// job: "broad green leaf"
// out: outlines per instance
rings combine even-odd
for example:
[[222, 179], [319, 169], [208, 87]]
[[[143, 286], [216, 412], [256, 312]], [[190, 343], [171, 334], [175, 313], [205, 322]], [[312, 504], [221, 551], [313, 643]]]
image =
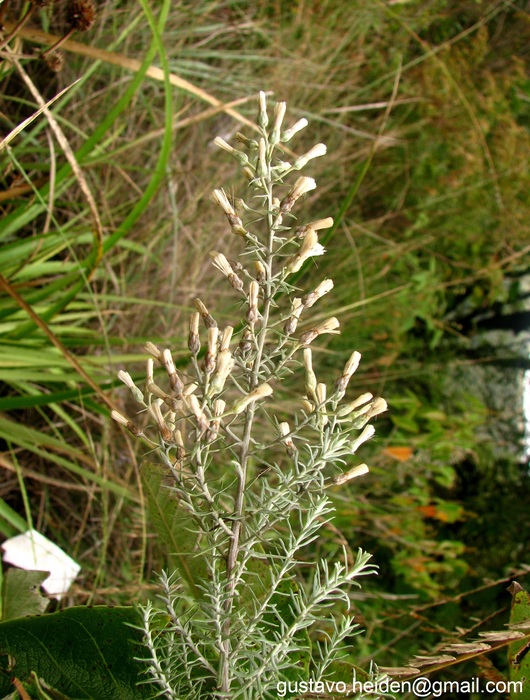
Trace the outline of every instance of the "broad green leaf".
[[96, 606], [92, 607], [74, 607], [48, 615], [28, 617], [0, 623], [0, 666], [6, 668], [6, 657], [10, 657], [10, 674], [0, 675], [0, 698], [13, 691], [10, 678], [15, 677], [23, 682], [29, 680], [32, 672], [46, 684], [69, 697], [81, 700], [142, 700], [152, 695], [147, 685], [137, 685], [142, 679], [142, 665], [133, 658], [142, 656], [142, 633], [129, 625], [139, 625], [140, 619], [136, 610], [130, 607], [118, 607]]
[[32, 570], [28, 571], [16, 568], [11, 568], [5, 573], [2, 589], [2, 621], [19, 618], [29, 615], [36, 615], [44, 612], [49, 603], [48, 599], [41, 594], [39, 588], [43, 581], [49, 576], [49, 572]]
[[188, 584], [189, 591], [196, 599], [202, 595], [199, 584], [207, 578], [207, 570], [203, 558], [197, 547], [198, 539], [195, 522], [186, 510], [179, 504], [179, 500], [171, 489], [171, 483], [162, 466], [146, 461], [142, 465], [141, 473], [143, 487], [147, 498], [148, 510], [153, 525], [168, 554], [170, 570], [177, 569], [184, 581]]
[[[510, 681], [522, 682], [522, 692], [511, 692], [511, 697], [520, 700], [530, 700], [530, 642], [527, 637], [526, 639], [516, 641], [509, 645], [509, 665]], [[513, 596], [510, 617], [510, 626], [523, 624], [530, 625], [530, 594], [521, 587], [515, 580], [508, 589]]]

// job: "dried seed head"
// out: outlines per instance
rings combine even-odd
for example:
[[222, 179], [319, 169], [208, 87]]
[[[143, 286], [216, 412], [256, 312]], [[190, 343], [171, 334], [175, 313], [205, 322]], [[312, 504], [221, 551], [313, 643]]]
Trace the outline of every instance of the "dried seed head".
[[66, 8], [65, 14], [67, 23], [75, 30], [83, 32], [89, 30], [94, 24], [96, 17], [96, 6], [92, 0], [70, 0]]
[[48, 53], [44, 53], [42, 57], [46, 64], [50, 70], [56, 73], [60, 72], [63, 68], [65, 63], [64, 54], [60, 52], [55, 50]]

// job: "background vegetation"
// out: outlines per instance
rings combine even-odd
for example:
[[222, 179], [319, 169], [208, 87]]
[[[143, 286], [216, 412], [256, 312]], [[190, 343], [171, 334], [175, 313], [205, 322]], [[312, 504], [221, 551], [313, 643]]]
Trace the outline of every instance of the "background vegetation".
[[[103, 0], [88, 30], [69, 37], [60, 49], [62, 65], [39, 54], [71, 30], [67, 3], [4, 2], [0, 9], [4, 26], [0, 70], [2, 132], [13, 137], [1, 152], [0, 235], [0, 450], [0, 529], [5, 537], [31, 525], [68, 551], [84, 567], [71, 596], [61, 604], [145, 600], [153, 573], [164, 566], [164, 553], [150, 534], [138, 473], [141, 451], [108, 419], [111, 406], [131, 415], [134, 409], [113, 378], [121, 367], [143, 369], [145, 340], [170, 345], [176, 357], [185, 350], [187, 317], [193, 297], [219, 297], [206, 253], [213, 247], [227, 250], [235, 243], [208, 198], [211, 190], [230, 180], [234, 171], [210, 143], [219, 134], [229, 141], [238, 130], [251, 135], [258, 89], [288, 102], [291, 118], [307, 117], [311, 125], [296, 149], [324, 141], [330, 154], [313, 168], [319, 187], [309, 202], [314, 219], [332, 213], [337, 223], [325, 242], [329, 252], [317, 271], [334, 279], [335, 291], [322, 302], [322, 315], [340, 315], [343, 330], [314, 361], [328, 370], [341, 367], [351, 346], [364, 354], [356, 389], [384, 395], [391, 406], [370, 449], [371, 474], [336, 492], [337, 518], [314, 556], [330, 556], [342, 543], [371, 550], [381, 571], [354, 598], [366, 635], [356, 638], [360, 664], [401, 665], [415, 652], [477, 628], [499, 628], [507, 618], [507, 582], [528, 574], [528, 467], [522, 447], [522, 372], [528, 365], [525, 337], [530, 215], [529, 8], [524, 1], [281, 2]], [[47, 112], [33, 115], [66, 87]]]

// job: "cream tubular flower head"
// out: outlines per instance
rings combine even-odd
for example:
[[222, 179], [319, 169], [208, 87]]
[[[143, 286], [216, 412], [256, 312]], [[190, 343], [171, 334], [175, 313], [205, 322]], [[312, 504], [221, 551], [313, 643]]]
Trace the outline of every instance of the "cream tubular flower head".
[[236, 213], [225, 192], [221, 189], [215, 189], [212, 193], [211, 197], [213, 202], [220, 206], [227, 218], [233, 233], [244, 236], [246, 236], [246, 232], [241, 219]]
[[334, 221], [332, 217], [326, 217], [326, 218], [317, 220], [309, 223], [303, 226], [296, 229], [295, 233], [298, 238], [305, 238], [308, 232], [312, 229], [316, 231], [333, 227]]
[[163, 364], [167, 372], [171, 389], [175, 391], [177, 395], [181, 396], [183, 388], [183, 383], [179, 376], [178, 376], [172, 355], [170, 349], [164, 349], [162, 354], [162, 358]]
[[366, 392], [358, 397], [357, 399], [342, 406], [337, 413], [338, 416], [346, 416], [354, 410], [372, 400], [373, 396], [370, 392]]
[[317, 400], [316, 397], [317, 382], [315, 373], [314, 372], [312, 364], [312, 352], [310, 348], [305, 348], [303, 352], [304, 364], [306, 372], [306, 379], [305, 386], [307, 397], [312, 400]]
[[212, 260], [212, 264], [219, 270], [227, 277], [231, 274], [233, 274], [233, 271], [225, 255], [216, 251], [211, 251], [209, 254]]
[[149, 341], [148, 341], [144, 347], [145, 350], [157, 360], [157, 361], [162, 362], [162, 354], [161, 352], [155, 344]]
[[293, 126], [283, 132], [281, 136], [281, 141], [285, 143], [292, 139], [293, 136], [308, 125], [308, 122], [306, 118], [302, 118], [296, 122]]
[[236, 275], [227, 258], [223, 254], [216, 251], [209, 252], [209, 254], [212, 260], [212, 264], [226, 276], [232, 287], [238, 291], [243, 291], [243, 283], [240, 278]]
[[272, 146], [276, 145], [280, 141], [281, 133], [281, 129], [286, 111], [286, 102], [279, 102], [275, 104], [274, 113], [274, 119], [273, 126], [270, 137], [270, 142]]
[[220, 137], [215, 137], [213, 144], [232, 155], [241, 166], [245, 166], [249, 163], [247, 155], [241, 151], [235, 149], [222, 138]]
[[376, 398], [372, 404], [369, 411], [367, 415], [370, 419], [388, 410], [388, 406], [386, 400], [382, 398]]
[[268, 171], [267, 156], [267, 152], [266, 143], [264, 138], [260, 138], [259, 142], [258, 151], [258, 158], [256, 172], [256, 177], [265, 177]]
[[154, 381], [154, 363], [152, 358], [148, 358], [146, 362], [146, 382], [148, 383]]
[[265, 92], [261, 91], [259, 93], [259, 107], [257, 123], [260, 128], [265, 129], [267, 126], [269, 121], [268, 117], [267, 108], [266, 96]]
[[359, 436], [350, 443], [350, 449], [352, 453], [355, 453], [360, 446], [365, 442], [373, 437], [375, 433], [375, 429], [373, 425], [370, 424], [365, 426], [365, 427]]
[[119, 380], [121, 381], [128, 387], [136, 401], [142, 404], [144, 403], [144, 397], [142, 391], [136, 386], [129, 373], [123, 370], [120, 370], [117, 375]]
[[280, 434], [282, 439], [282, 441], [285, 445], [288, 453], [292, 456], [297, 452], [297, 450], [291, 436], [289, 435], [290, 431], [290, 425], [286, 422], [281, 422], [279, 425]]
[[209, 398], [223, 391], [226, 380], [232, 369], [234, 364], [230, 350], [224, 350], [219, 353], [215, 370], [215, 373], [212, 378], [208, 390], [207, 395]]
[[235, 402], [231, 411], [237, 415], [243, 411], [248, 405], [260, 399], [270, 396], [273, 392], [272, 386], [271, 388], [269, 384], [264, 383], [251, 392], [246, 396]]
[[361, 359], [361, 355], [358, 351], [354, 351], [347, 362], [341, 375], [335, 383], [335, 393], [339, 398], [343, 397], [351, 377], [357, 369]]
[[233, 332], [234, 328], [230, 326], [226, 326], [223, 330], [220, 343], [220, 348], [221, 352], [229, 350], [229, 347]]
[[258, 309], [258, 304], [259, 286], [258, 281], [252, 280], [249, 285], [248, 299], [248, 303], [247, 320], [252, 327], [259, 319], [260, 315]]
[[154, 419], [157, 424], [158, 430], [162, 439], [166, 442], [172, 441], [172, 431], [166, 423], [161, 411], [161, 404], [163, 403], [162, 399], [154, 399], [148, 408], [149, 412]]
[[290, 212], [296, 201], [303, 195], [316, 188], [316, 183], [314, 179], [309, 177], [301, 176], [296, 181], [293, 187], [280, 204], [281, 213]]
[[208, 328], [208, 343], [207, 350], [204, 361], [204, 369], [208, 374], [212, 373], [215, 368], [218, 349], [218, 340], [219, 330], [217, 326]]
[[318, 237], [316, 231], [310, 229], [303, 241], [298, 252], [288, 261], [286, 268], [288, 273], [293, 273], [298, 271], [309, 257], [319, 256], [325, 254], [325, 249], [318, 241]]
[[213, 318], [207, 308], [202, 301], [198, 297], [194, 301], [195, 307], [201, 316], [203, 320], [205, 327], [208, 328], [217, 326], [217, 322]]
[[304, 308], [301, 298], [293, 298], [291, 306], [291, 316], [289, 317], [284, 325], [284, 333], [288, 336], [292, 334], [296, 329], [301, 314]]
[[318, 325], [318, 326], [301, 334], [299, 341], [301, 345], [308, 345], [318, 336], [324, 333], [331, 333], [336, 334], [340, 333], [339, 329], [340, 323], [336, 317], [331, 317], [331, 318]]
[[231, 154], [236, 150], [221, 137], [219, 136], [213, 140], [214, 145]]
[[357, 466], [342, 474], [333, 477], [332, 481], [334, 485], [341, 485], [353, 479], [366, 474], [370, 471], [367, 465], [363, 463]]
[[188, 404], [190, 408], [196, 419], [198, 428], [201, 433], [208, 429], [209, 425], [209, 422], [206, 416], [202, 410], [200, 406], [199, 400], [195, 394], [191, 394], [188, 399]]
[[325, 279], [311, 292], [302, 299], [302, 302], [305, 308], [309, 308], [315, 304], [319, 299], [333, 289], [334, 284], [332, 279]]
[[138, 437], [142, 437], [143, 433], [142, 429], [133, 422], [128, 419], [116, 410], [111, 410], [111, 418], [118, 423], [126, 428], [133, 436]]
[[311, 160], [317, 157], [325, 155], [327, 151], [326, 145], [322, 143], [319, 143], [312, 148], [304, 155], [296, 159], [293, 165], [294, 169], [298, 170], [302, 168]]
[[236, 213], [226, 194], [223, 189], [214, 189], [211, 196], [213, 202], [220, 206], [224, 213], [228, 216], [236, 216]]

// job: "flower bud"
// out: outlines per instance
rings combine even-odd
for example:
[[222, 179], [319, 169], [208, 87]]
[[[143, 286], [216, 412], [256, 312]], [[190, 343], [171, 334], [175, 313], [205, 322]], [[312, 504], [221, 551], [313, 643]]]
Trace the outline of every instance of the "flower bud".
[[198, 331], [199, 327], [200, 312], [193, 312], [190, 317], [189, 324], [188, 347], [191, 353], [196, 357], [200, 350], [200, 339]]

